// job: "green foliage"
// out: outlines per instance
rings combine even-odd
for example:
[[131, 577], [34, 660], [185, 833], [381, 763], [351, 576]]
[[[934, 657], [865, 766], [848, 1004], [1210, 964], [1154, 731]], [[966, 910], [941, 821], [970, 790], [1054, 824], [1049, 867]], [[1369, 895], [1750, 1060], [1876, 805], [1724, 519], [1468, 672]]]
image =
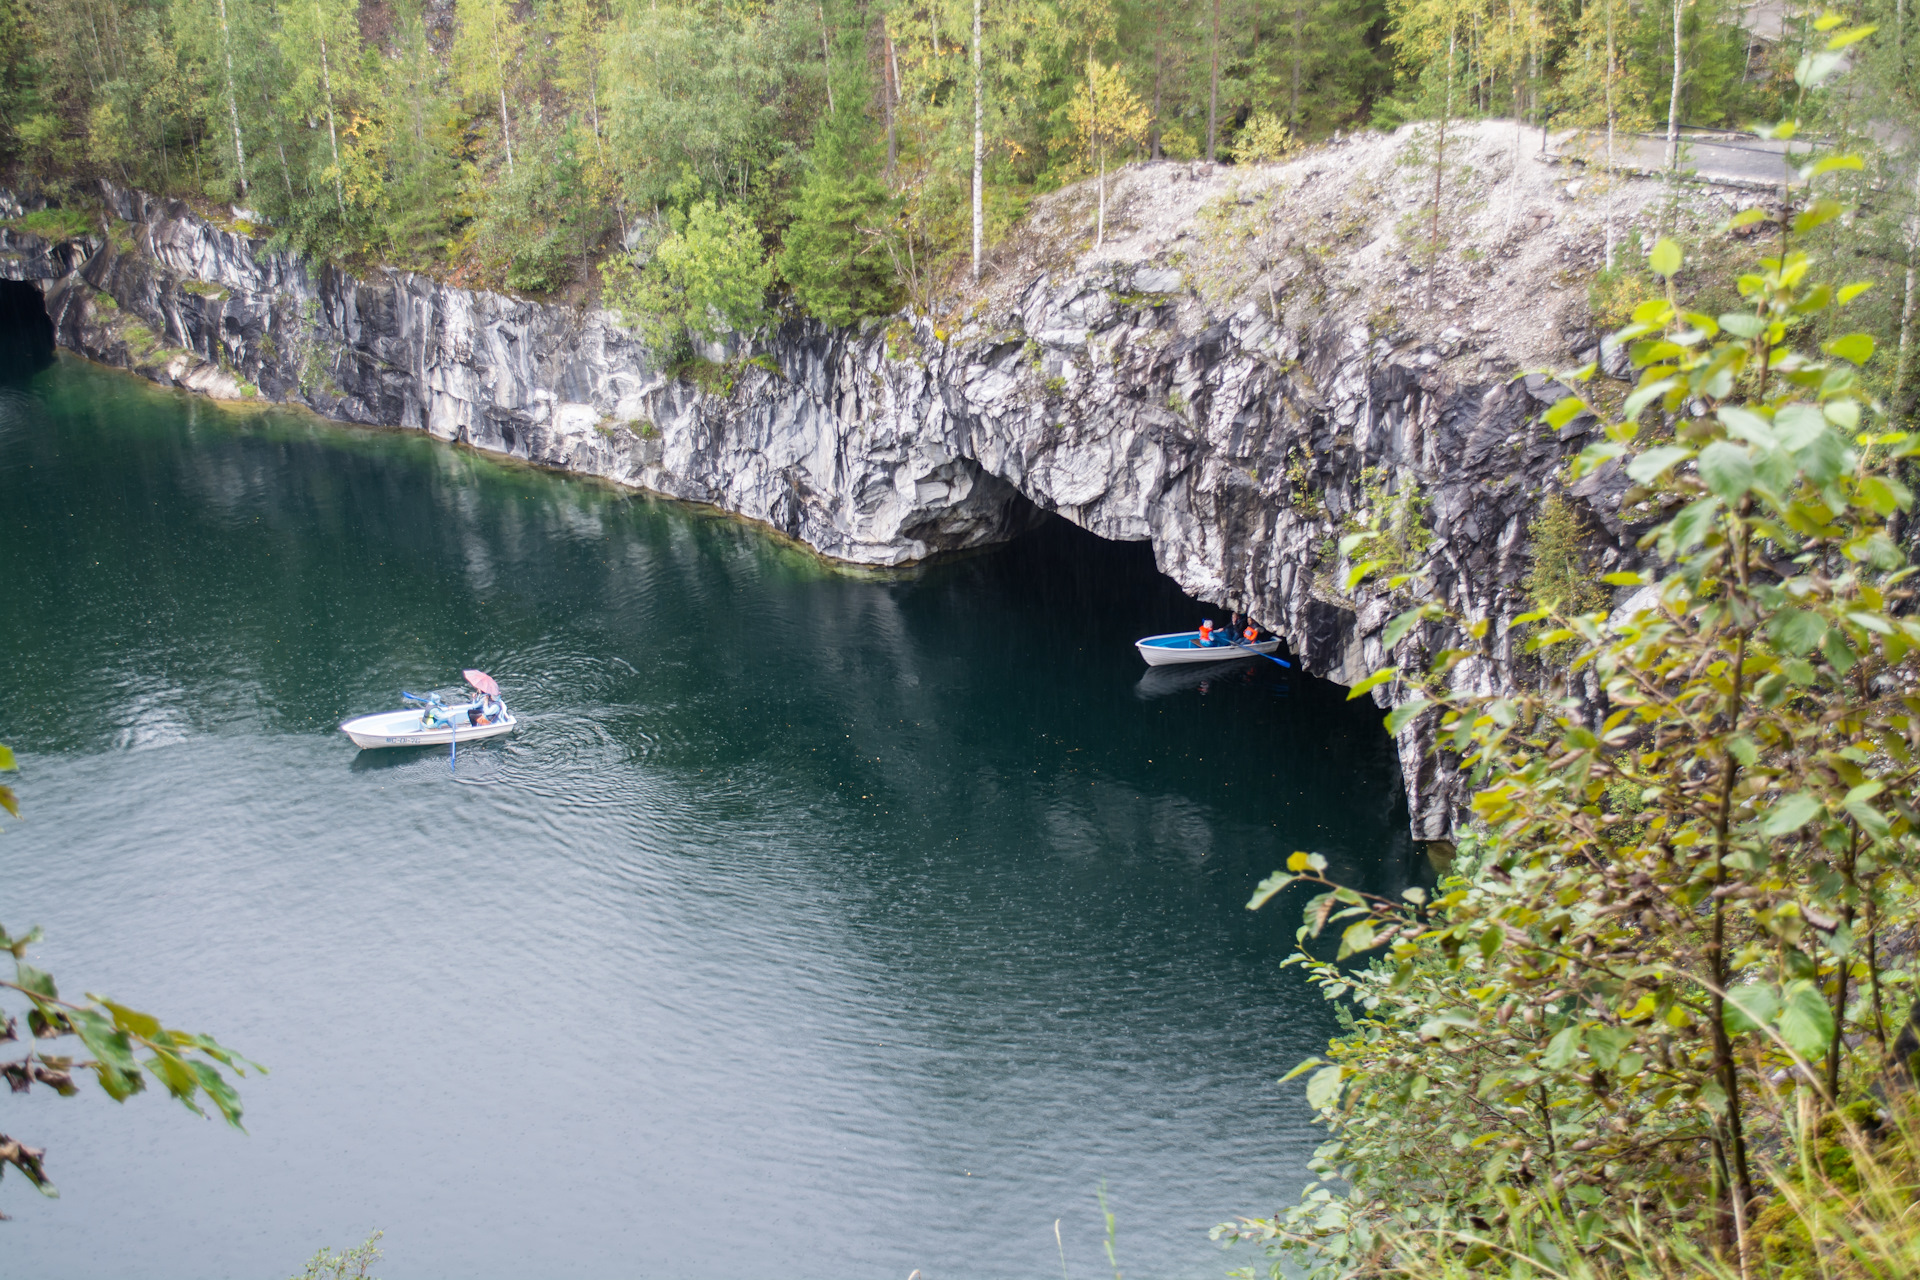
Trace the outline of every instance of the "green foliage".
[[[1221, 305], [1237, 299], [1265, 275], [1279, 255], [1287, 232], [1283, 219], [1284, 188], [1270, 185], [1249, 194], [1237, 182], [1221, 195], [1203, 204], [1197, 214], [1201, 252], [1194, 275], [1195, 289], [1208, 301]], [[1271, 312], [1277, 313], [1277, 302], [1269, 285], [1267, 292]]]
[[671, 210], [668, 229], [642, 264], [628, 260], [607, 271], [607, 296], [628, 324], [638, 329], [655, 349], [672, 357], [687, 350], [689, 333], [711, 341], [725, 333], [751, 331], [769, 322], [765, 296], [772, 282], [772, 266], [755, 225], [742, 209], [701, 198], [685, 213]]
[[366, 249], [397, 265], [427, 270], [443, 267], [457, 243], [456, 230], [468, 206], [460, 198], [460, 155], [464, 147], [465, 122], [448, 106], [448, 70], [433, 50], [420, 0], [401, 0], [395, 6], [389, 56], [380, 60], [379, 109], [386, 126], [386, 174], [380, 220]]
[[588, 143], [576, 120], [569, 119], [558, 129], [543, 128], [537, 114], [530, 128], [522, 132], [518, 163], [512, 171], [493, 185], [492, 196], [472, 232], [479, 258], [489, 276], [502, 279], [509, 288], [536, 294], [550, 293], [586, 275], [590, 251], [606, 227], [601, 204], [593, 198], [585, 147]]
[[[742, 213], [779, 253], [779, 275], [797, 306], [835, 322], [940, 301], [971, 254], [974, 147], [971, 10], [943, 3], [910, 11], [847, 0], [552, 1], [524, 7], [486, 0], [427, 6], [424, 0], [5, 0], [0, 6], [0, 156], [53, 183], [115, 182], [247, 208], [272, 242], [365, 267], [376, 261], [452, 276], [455, 282], [585, 299], [605, 259], [620, 278], [624, 243], [700, 198]], [[985, 12], [981, 45], [983, 230], [989, 244], [1009, 230], [1035, 195], [1136, 156], [1269, 158], [1362, 120], [1461, 119], [1515, 111], [1534, 125], [1550, 105], [1557, 123], [1647, 125], [1664, 111], [1672, 12], [1666, 5], [1492, 7], [1481, 0], [1232, 0], [1217, 9], [1166, 0], [1018, 0]], [[1915, 108], [1913, 58], [1856, 47], [1858, 74], [1875, 78], [1871, 92], [1852, 95], [1792, 85], [1791, 70], [1810, 48], [1812, 23], [1796, 9], [1779, 41], [1751, 50], [1732, 0], [1703, 0], [1684, 8], [1682, 114], [1689, 124], [1737, 123], [1794, 94], [1830, 136], [1894, 138]], [[1827, 232], [1904, 274], [1915, 198], [1907, 159], [1875, 148], [1871, 213]], [[1428, 133], [1427, 157], [1443, 175], [1441, 199], [1409, 215], [1406, 240], [1433, 256], [1472, 200]], [[1263, 232], [1217, 260], [1219, 286], [1257, 288], [1271, 254]], [[1867, 330], [1888, 347], [1913, 324], [1900, 289], [1869, 299]], [[1920, 379], [1888, 366], [1880, 388], [1908, 412]], [[1599, 17], [1612, 13], [1617, 57], [1609, 64]], [[1897, 21], [1893, 0], [1866, 0], [1867, 13]], [[690, 171], [695, 195], [675, 194]]]
[[641, 208], [665, 201], [688, 170], [703, 189], [738, 199], [747, 197], [756, 174], [793, 151], [791, 139], [782, 136], [783, 108], [803, 107], [792, 99], [806, 91], [787, 72], [788, 67], [810, 64], [819, 47], [811, 6], [788, 0], [759, 5], [669, 3], [628, 7], [607, 36], [607, 127], [622, 186], [629, 200]]
[[[204, 1116], [202, 1102], [212, 1105], [234, 1128], [241, 1128], [242, 1105], [222, 1066], [238, 1078], [258, 1067], [208, 1036], [163, 1027], [155, 1017], [92, 994], [81, 1004], [61, 998], [53, 976], [26, 961], [27, 952], [42, 936], [37, 928], [16, 937], [0, 926], [0, 949], [10, 952], [15, 970], [11, 981], [0, 979], [0, 989], [17, 995], [25, 1006], [27, 1035], [21, 1055], [0, 1062], [0, 1070], [15, 1093], [40, 1085], [68, 1098], [77, 1093], [76, 1072], [91, 1072], [106, 1095], [118, 1102], [145, 1090], [149, 1077], [189, 1109]], [[58, 1194], [45, 1173], [43, 1152], [0, 1134], [0, 1174], [9, 1163], [45, 1195]], [[17, 1043], [20, 1022], [14, 1013], [0, 1006], [0, 1042]], [[48, 1052], [46, 1046], [71, 1038], [80, 1041], [81, 1055]], [[11, 792], [0, 803], [18, 816]]]
[[[264, 1074], [266, 1069], [238, 1055], [209, 1036], [166, 1028], [153, 1016], [90, 993], [81, 1004], [62, 998], [52, 974], [26, 961], [27, 953], [42, 937], [39, 927], [15, 936], [0, 925], [0, 949], [10, 954], [14, 967], [12, 981], [0, 979], [0, 992], [12, 993], [24, 1007], [27, 1035], [22, 1043], [18, 1012], [0, 1003], [0, 1045], [22, 1046], [17, 1054], [0, 1060], [0, 1075], [16, 1095], [41, 1085], [66, 1098], [77, 1094], [76, 1073], [92, 1072], [104, 1092], [118, 1103], [144, 1090], [150, 1077], [195, 1114], [205, 1115], [201, 1102], [212, 1105], [234, 1129], [241, 1129], [241, 1099], [222, 1069], [242, 1078], [249, 1067]], [[45, 1151], [0, 1133], [0, 1177], [10, 1164], [45, 1196], [59, 1195], [45, 1171]], [[22, 815], [13, 789], [0, 785], [0, 808], [17, 819]], [[12, 749], [0, 744], [0, 772], [14, 772], [17, 767]], [[48, 1053], [47, 1046], [77, 1038], [81, 1052]]]
[[710, 394], [724, 399], [732, 395], [737, 380], [738, 370], [731, 362], [721, 362], [700, 358], [689, 358], [675, 365], [672, 370], [675, 376], [685, 379]]
[[[20, 814], [17, 798], [10, 787], [0, 783], [0, 808], [18, 820]], [[0, 743], [0, 772], [15, 772], [17, 767], [14, 755], [10, 747]]]
[[1167, 125], [1160, 134], [1158, 140], [1160, 151], [1168, 159], [1190, 161], [1198, 158], [1201, 148], [1200, 144], [1187, 129], [1176, 123]]
[[[1362, 474], [1362, 488], [1357, 507], [1343, 520], [1339, 552], [1353, 561], [1344, 586], [1349, 590], [1374, 574], [1405, 575], [1424, 567], [1434, 537], [1424, 520], [1431, 501], [1417, 486], [1402, 478], [1397, 483], [1391, 473], [1380, 467], [1367, 467]], [[1403, 633], [1389, 629], [1389, 648]]]
[[786, 231], [778, 262], [781, 277], [791, 286], [796, 300], [811, 314], [833, 325], [846, 325], [864, 316], [888, 313], [898, 304], [899, 292], [884, 238], [894, 212], [895, 200], [877, 174], [877, 142], [867, 119], [848, 109], [823, 120], [805, 180], [794, 203], [794, 220]]
[[1576, 507], [1557, 492], [1547, 497], [1529, 524], [1527, 534], [1533, 558], [1523, 585], [1532, 609], [1569, 617], [1601, 611], [1611, 602], [1611, 593], [1599, 579], [1587, 547], [1590, 532]]
[[329, 1246], [323, 1246], [307, 1263], [301, 1274], [290, 1280], [374, 1280], [369, 1270], [384, 1254], [376, 1245], [385, 1232], [376, 1230], [361, 1245], [335, 1254]]
[[[1311, 519], [1319, 519], [1326, 515], [1325, 496], [1323, 491], [1314, 484], [1308, 458], [1296, 454], [1290, 455], [1285, 473], [1287, 481], [1290, 501], [1295, 508]], [[1322, 559], [1330, 561], [1337, 552], [1337, 548], [1331, 548], [1331, 554], [1323, 555]]]
[[[1576, 477], [1616, 459], [1665, 518], [1642, 539], [1660, 571], [1606, 576], [1608, 586], [1656, 586], [1657, 603], [1617, 622], [1555, 610], [1522, 616], [1535, 650], [1561, 645], [1604, 696], [1596, 712], [1562, 685], [1506, 697], [1473, 693], [1475, 665], [1492, 660], [1488, 624], [1419, 604], [1389, 624], [1390, 638], [1423, 621], [1453, 634], [1387, 721], [1392, 732], [1422, 718], [1471, 774], [1475, 831], [1436, 893], [1392, 902], [1331, 883], [1323, 859], [1302, 852], [1260, 886], [1253, 907], [1300, 883], [1314, 887], [1300, 939], [1338, 933], [1337, 956], [1302, 951], [1298, 962], [1343, 1010], [1345, 1034], [1299, 1070], [1330, 1137], [1314, 1166], [1321, 1179], [1295, 1209], [1221, 1234], [1304, 1249], [1316, 1275], [1565, 1273], [1689, 1275], [1721, 1266], [1748, 1276], [1768, 1253], [1794, 1254], [1793, 1232], [1755, 1221], [1769, 1189], [1810, 1240], [1843, 1242], [1820, 1275], [1906, 1274], [1873, 1267], [1920, 1250], [1916, 1233], [1859, 1192], [1867, 1161], [1892, 1162], [1911, 1207], [1911, 1149], [1875, 1157], [1849, 1106], [1882, 1079], [1897, 1030], [1885, 1002], [1913, 982], [1912, 957], [1888, 946], [1915, 926], [1920, 837], [1910, 799], [1920, 725], [1920, 624], [1910, 615], [1912, 565], [1889, 525], [1914, 502], [1897, 471], [1920, 450], [1920, 435], [1890, 429], [1861, 381], [1875, 344], [1845, 327], [1847, 290], [1824, 284], [1812, 254], [1791, 246], [1737, 281], [1742, 308], [1716, 317], [1682, 306], [1673, 284], [1682, 255], [1664, 240], [1647, 259], [1668, 290], [1615, 335], [1641, 373], [1618, 412], [1579, 394], [1554, 410], [1589, 409], [1607, 426], [1572, 466]], [[1841, 208], [1818, 198], [1791, 225], [1802, 243]], [[1589, 386], [1592, 367], [1553, 374], [1567, 387]], [[1672, 425], [1670, 437], [1641, 422], [1653, 413]], [[1845, 1132], [1847, 1172], [1831, 1146]]]
[[503, 155], [510, 172], [513, 167], [512, 106], [522, 100], [520, 86], [523, 57], [528, 35], [524, 25], [516, 20], [515, 7], [506, 0], [456, 0], [456, 33], [450, 64], [458, 91], [476, 104], [481, 112], [491, 116], [497, 109], [497, 118], [488, 120], [489, 128], [497, 124]]
[[1252, 117], [1236, 137], [1233, 150], [1235, 160], [1250, 163], [1270, 163], [1280, 161], [1300, 148], [1300, 142], [1285, 121], [1274, 113], [1261, 113]]
[[47, 118], [35, 112], [36, 50], [30, 27], [31, 19], [20, 0], [0, 0], [0, 163], [12, 160], [25, 151], [40, 149], [31, 133], [22, 137], [22, 125], [32, 121], [36, 123]]
[[1440, 126], [1428, 125], [1416, 129], [1396, 160], [1402, 167], [1421, 173], [1419, 204], [1400, 219], [1396, 231], [1416, 260], [1429, 267], [1439, 262], [1457, 238], [1457, 231], [1479, 207], [1473, 167], [1456, 159], [1458, 147], [1449, 148], [1446, 133]]
[[1589, 300], [1596, 323], [1609, 329], [1617, 329], [1629, 323], [1634, 311], [1643, 303], [1653, 300], [1660, 295], [1658, 283], [1642, 263], [1644, 251], [1635, 232], [1628, 236], [1624, 244], [1622, 257], [1616, 266], [1597, 271], [1589, 286]]
[[85, 237], [93, 232], [92, 220], [82, 211], [50, 206], [4, 223], [14, 230], [34, 235], [50, 241], [60, 241]]

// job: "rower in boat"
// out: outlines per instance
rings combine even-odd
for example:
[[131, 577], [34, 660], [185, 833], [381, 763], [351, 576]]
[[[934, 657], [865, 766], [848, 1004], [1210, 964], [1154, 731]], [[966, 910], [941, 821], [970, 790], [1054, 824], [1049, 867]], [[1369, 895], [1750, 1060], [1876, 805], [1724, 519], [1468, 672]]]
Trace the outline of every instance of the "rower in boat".
[[403, 693], [403, 699], [418, 708], [378, 713], [347, 721], [340, 728], [360, 748], [449, 745], [490, 738], [514, 731], [518, 721], [505, 705], [496, 682], [484, 672], [469, 669], [462, 674], [477, 693], [472, 701], [448, 707], [438, 694], [422, 695]]
[[1151, 636], [1136, 641], [1136, 649], [1150, 666], [1222, 661], [1249, 656], [1263, 656], [1283, 666], [1291, 664], [1273, 655], [1281, 643], [1277, 635], [1260, 640], [1258, 630], [1250, 625], [1244, 633], [1245, 639], [1236, 638], [1233, 633], [1216, 626], [1211, 619], [1206, 619], [1197, 631]]

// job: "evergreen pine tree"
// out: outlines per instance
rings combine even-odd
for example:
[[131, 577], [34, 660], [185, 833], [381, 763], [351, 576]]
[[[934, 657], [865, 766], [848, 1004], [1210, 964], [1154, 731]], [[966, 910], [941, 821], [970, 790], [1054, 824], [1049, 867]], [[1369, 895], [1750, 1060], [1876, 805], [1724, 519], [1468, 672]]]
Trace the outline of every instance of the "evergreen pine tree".
[[881, 143], [870, 121], [848, 102], [865, 100], [843, 92], [841, 109], [825, 117], [819, 126], [806, 177], [793, 204], [794, 218], [785, 235], [777, 266], [799, 302], [811, 314], [833, 325], [844, 325], [861, 316], [884, 313], [897, 305], [899, 288], [879, 234], [893, 214], [896, 202], [879, 178]]

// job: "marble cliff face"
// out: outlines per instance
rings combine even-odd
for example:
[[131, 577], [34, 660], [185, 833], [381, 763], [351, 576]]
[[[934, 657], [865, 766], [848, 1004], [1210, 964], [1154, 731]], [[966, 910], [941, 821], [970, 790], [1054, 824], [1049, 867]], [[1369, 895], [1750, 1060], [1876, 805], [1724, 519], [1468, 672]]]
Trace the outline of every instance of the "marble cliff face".
[[[220, 227], [177, 203], [106, 186], [100, 234], [55, 246], [0, 228], [0, 277], [37, 281], [63, 348], [212, 396], [299, 403], [336, 420], [420, 429], [444, 439], [735, 511], [844, 562], [887, 567], [1009, 539], [1047, 510], [1110, 539], [1151, 541], [1159, 566], [1194, 596], [1243, 611], [1285, 636], [1307, 670], [1349, 684], [1397, 657], [1410, 667], [1433, 636], [1410, 635], [1389, 656], [1380, 633], [1406, 601], [1343, 588], [1337, 537], [1372, 505], [1420, 494], [1439, 594], [1466, 616], [1493, 618], [1497, 658], [1467, 676], [1490, 690], [1543, 677], [1506, 637], [1506, 619], [1523, 611], [1529, 520], [1591, 422], [1549, 431], [1539, 414], [1559, 393], [1531, 368], [1574, 364], [1598, 342], [1584, 283], [1598, 263], [1609, 218], [1622, 236], [1654, 200], [1653, 184], [1624, 180], [1596, 196], [1585, 171], [1521, 155], [1511, 126], [1481, 125], [1454, 139], [1461, 191], [1445, 193], [1435, 270], [1430, 171], [1410, 168], [1405, 137], [1360, 138], [1253, 171], [1166, 164], [1133, 167], [1110, 181], [1107, 238], [1094, 248], [1090, 183], [1042, 201], [971, 293], [941, 311], [836, 330], [800, 319], [722, 352], [702, 384], [664, 372], [615, 315], [459, 288], [392, 269], [363, 279], [270, 247], [243, 225]], [[1398, 743], [1415, 837], [1447, 839], [1463, 798], [1457, 777], [1429, 754], [1433, 727], [1415, 722]], [[1618, 509], [1625, 482], [1602, 473], [1569, 494], [1590, 519], [1594, 572], [1621, 567], [1637, 556]], [[1689, 196], [1704, 218], [1750, 198], [1699, 187]], [[0, 195], [0, 216], [21, 211], [20, 199]]]

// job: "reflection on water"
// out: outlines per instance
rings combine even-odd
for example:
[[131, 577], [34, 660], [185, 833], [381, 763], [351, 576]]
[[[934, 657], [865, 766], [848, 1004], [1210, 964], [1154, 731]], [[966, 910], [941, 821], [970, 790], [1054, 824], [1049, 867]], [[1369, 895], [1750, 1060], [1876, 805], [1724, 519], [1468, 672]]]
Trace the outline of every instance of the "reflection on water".
[[[410, 435], [347, 431], [286, 415], [230, 412], [65, 361], [0, 393], [0, 507], [11, 520], [0, 730], [21, 751], [29, 819], [0, 840], [7, 924], [47, 924], [46, 959], [74, 989], [101, 990], [219, 1033], [275, 1069], [246, 1088], [250, 1137], [215, 1129], [156, 1101], [16, 1099], [8, 1129], [51, 1147], [64, 1198], [42, 1202], [0, 1185], [9, 1261], [24, 1273], [76, 1276], [282, 1276], [317, 1246], [385, 1227], [393, 1276], [1016, 1275], [1055, 1271], [1058, 1217], [1072, 1277], [1105, 1274], [1094, 1188], [1109, 1184], [1123, 1268], [1138, 1276], [1219, 1275], [1206, 1227], [1292, 1195], [1315, 1140], [1297, 1093], [1273, 1081], [1329, 1033], [1326, 1008], [1281, 961], [1297, 918], [1241, 909], [1252, 885], [1296, 847], [1325, 851], [1340, 873], [1390, 890], [1410, 866], [1390, 751], [1373, 711], [1265, 662], [1143, 675], [1131, 639], [1192, 625], [1197, 607], [1153, 571], [1147, 548], [1105, 545], [1058, 523], [1003, 551], [891, 578], [847, 577], [730, 519], [499, 464]], [[333, 727], [474, 665], [497, 676], [524, 727], [468, 749], [357, 753]]]
[[1192, 693], [1205, 694], [1232, 689], [1261, 688], [1276, 697], [1286, 697], [1292, 693], [1291, 673], [1263, 659], [1249, 657], [1209, 663], [1146, 668], [1134, 688], [1135, 696], [1144, 701]]

